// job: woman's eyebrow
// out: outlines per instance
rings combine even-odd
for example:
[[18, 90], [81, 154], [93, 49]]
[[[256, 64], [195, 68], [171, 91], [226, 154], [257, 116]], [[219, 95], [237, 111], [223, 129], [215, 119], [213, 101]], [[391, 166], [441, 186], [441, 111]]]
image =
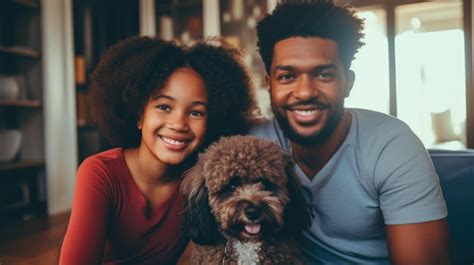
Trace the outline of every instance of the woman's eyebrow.
[[208, 103], [207, 102], [199, 101], [193, 101], [192, 105], [203, 105], [207, 108], [208, 107]]
[[[176, 99], [170, 96], [163, 94], [158, 94], [154, 96], [153, 95], [152, 100], [162, 99], [161, 98], [167, 99], [172, 101], [176, 101]], [[193, 101], [192, 103], [193, 107], [195, 105], [205, 105], [203, 106], [208, 107], [208, 103], [204, 101], [196, 100], [197, 101]]]
[[170, 96], [162, 94], [158, 94], [153, 96], [152, 97], [153, 101], [154, 100], [158, 99], [163, 98], [171, 100], [174, 100], [174, 98]]

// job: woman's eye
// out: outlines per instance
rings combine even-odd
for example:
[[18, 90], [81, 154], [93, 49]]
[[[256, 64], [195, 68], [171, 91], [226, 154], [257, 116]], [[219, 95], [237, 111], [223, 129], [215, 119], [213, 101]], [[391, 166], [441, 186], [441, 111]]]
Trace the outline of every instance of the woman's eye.
[[195, 111], [191, 111], [190, 114], [191, 116], [196, 117], [203, 117], [205, 116], [205, 112], [194, 110]]
[[160, 111], [169, 112], [171, 111], [171, 107], [169, 105], [163, 104], [159, 104], [161, 105], [157, 105], [156, 108], [160, 110]]

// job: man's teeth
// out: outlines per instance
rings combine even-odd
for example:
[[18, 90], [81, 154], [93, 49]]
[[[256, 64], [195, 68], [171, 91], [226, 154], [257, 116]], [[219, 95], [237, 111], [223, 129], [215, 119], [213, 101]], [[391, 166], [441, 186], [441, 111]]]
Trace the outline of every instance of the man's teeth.
[[161, 138], [167, 143], [174, 145], [183, 145], [187, 142], [184, 141], [181, 141], [168, 138], [164, 137]]
[[316, 113], [320, 110], [315, 109], [313, 110], [295, 110], [295, 112], [297, 115], [306, 116], [308, 116]]

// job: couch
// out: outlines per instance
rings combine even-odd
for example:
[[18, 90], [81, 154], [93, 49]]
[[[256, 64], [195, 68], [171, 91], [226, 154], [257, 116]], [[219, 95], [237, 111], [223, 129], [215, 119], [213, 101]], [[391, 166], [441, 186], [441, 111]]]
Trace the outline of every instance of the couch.
[[432, 149], [428, 150], [433, 161], [434, 166], [440, 178], [440, 182], [447, 205], [448, 209], [448, 217], [447, 219], [450, 231], [451, 241], [451, 251], [454, 262], [453, 264], [463, 264], [474, 265], [474, 150], [470, 149], [462, 151], [458, 151], [436, 150]]

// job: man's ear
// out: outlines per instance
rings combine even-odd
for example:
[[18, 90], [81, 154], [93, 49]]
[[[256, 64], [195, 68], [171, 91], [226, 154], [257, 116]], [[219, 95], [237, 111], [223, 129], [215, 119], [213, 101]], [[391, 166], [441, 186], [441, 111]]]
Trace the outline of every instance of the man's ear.
[[350, 70], [348, 70], [346, 75], [346, 79], [344, 91], [344, 96], [347, 97], [350, 95], [350, 92], [353, 86], [355, 79], [355, 75], [354, 71]]
[[266, 88], [268, 90], [270, 90], [270, 78], [268, 74], [266, 76], [265, 74], [265, 78]]

